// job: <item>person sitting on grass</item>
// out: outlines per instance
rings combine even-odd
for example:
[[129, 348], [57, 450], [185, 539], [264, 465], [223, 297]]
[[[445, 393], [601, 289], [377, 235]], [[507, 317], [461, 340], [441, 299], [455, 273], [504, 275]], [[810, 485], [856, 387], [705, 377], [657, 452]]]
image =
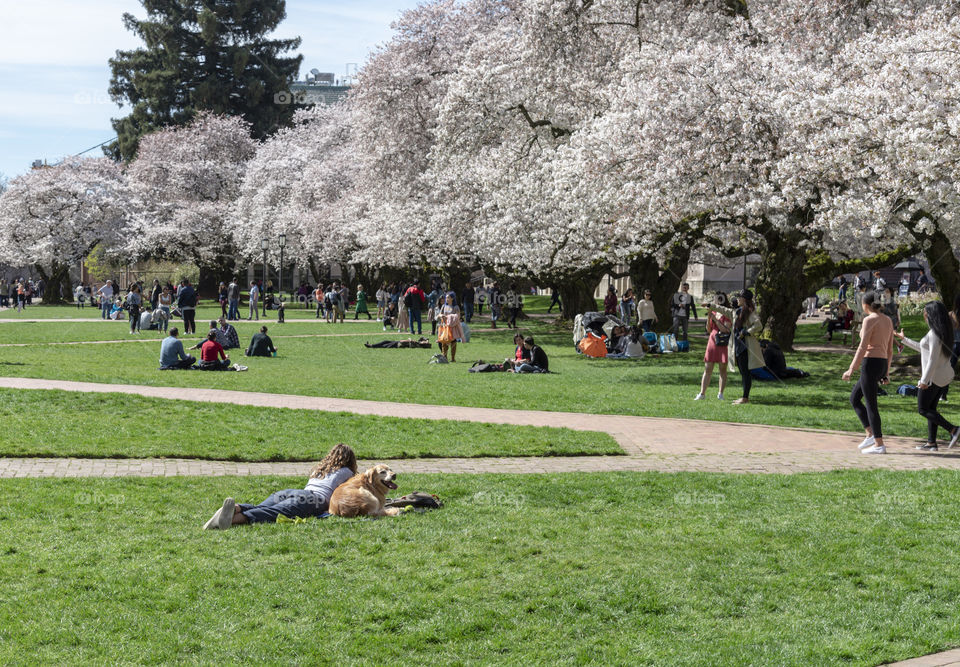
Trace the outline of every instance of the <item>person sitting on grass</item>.
[[299, 518], [318, 517], [327, 513], [330, 498], [337, 487], [358, 473], [356, 457], [351, 447], [341, 443], [334, 446], [323, 460], [314, 467], [304, 489], [287, 489], [273, 493], [259, 505], [237, 504], [233, 498], [226, 498], [221, 507], [203, 526], [204, 530], [228, 529], [234, 525], [264, 522], [276, 522], [281, 515], [289, 519]]
[[524, 337], [522, 333], [516, 332], [513, 338], [515, 349], [513, 357], [505, 358], [505, 364], [509, 364], [510, 369], [524, 363], [529, 363], [531, 359], [530, 352], [524, 345]]
[[269, 336], [267, 334], [268, 328], [262, 325], [258, 334], [254, 334], [248, 347], [244, 354], [247, 356], [254, 356], [269, 357], [276, 354], [277, 351]]
[[187, 355], [184, 350], [182, 342], [178, 338], [179, 331], [177, 327], [172, 327], [169, 331], [169, 336], [161, 342], [160, 370], [170, 370], [187, 369], [191, 368], [196, 361], [194, 357]]
[[217, 340], [223, 347], [226, 351], [226, 349], [240, 348], [239, 338], [238, 334], [234, 326], [228, 322], [226, 318], [221, 316], [217, 321], [219, 328], [215, 327], [219, 332]]
[[827, 329], [825, 340], [832, 341], [833, 332], [839, 330], [850, 330], [852, 326], [854, 317], [854, 312], [850, 309], [845, 301], [841, 301], [837, 308], [836, 317], [827, 321], [826, 325]]
[[517, 373], [545, 373], [549, 372], [549, 365], [547, 356], [543, 349], [535, 345], [534, 340], [532, 336], [527, 336], [523, 342], [524, 347], [528, 352], [530, 356], [530, 361], [515, 365], [513, 371]]
[[201, 345], [201, 356], [199, 366], [202, 370], [229, 370], [231, 367], [230, 361], [223, 348], [216, 340], [217, 336], [216, 331], [212, 330], [207, 334], [207, 340]]
[[620, 337], [611, 353], [607, 355], [606, 359], [639, 359], [644, 357], [649, 350], [649, 345], [643, 335], [643, 331], [640, 327], [635, 325], [629, 329], [627, 334]]

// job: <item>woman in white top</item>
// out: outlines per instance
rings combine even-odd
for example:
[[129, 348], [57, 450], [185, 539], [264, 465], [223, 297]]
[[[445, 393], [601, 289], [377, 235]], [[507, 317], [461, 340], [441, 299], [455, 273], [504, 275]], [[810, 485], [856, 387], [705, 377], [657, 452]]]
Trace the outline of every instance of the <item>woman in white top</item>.
[[234, 525], [263, 522], [276, 522], [281, 515], [289, 519], [321, 516], [328, 511], [330, 498], [335, 488], [356, 474], [357, 466], [355, 454], [349, 446], [341, 443], [334, 446], [323, 460], [314, 467], [304, 489], [288, 489], [274, 493], [258, 505], [236, 503], [233, 498], [226, 498], [222, 506], [204, 526], [205, 530], [227, 529]]
[[907, 346], [921, 353], [921, 377], [918, 383], [918, 412], [928, 420], [928, 436], [926, 444], [918, 445], [917, 449], [935, 452], [938, 448], [936, 439], [938, 427], [944, 428], [951, 435], [948, 447], [953, 447], [960, 436], [960, 429], [948, 422], [937, 410], [940, 398], [944, 390], [954, 378], [954, 373], [951, 362], [953, 334], [953, 329], [946, 307], [940, 302], [929, 302], [923, 310], [924, 318], [931, 330], [918, 343], [905, 337], [902, 331], [895, 334]]
[[645, 289], [643, 295], [643, 299], [637, 302], [638, 321], [645, 332], [653, 331], [653, 328], [658, 319], [656, 315], [655, 308], [652, 298], [652, 291], [649, 289]]

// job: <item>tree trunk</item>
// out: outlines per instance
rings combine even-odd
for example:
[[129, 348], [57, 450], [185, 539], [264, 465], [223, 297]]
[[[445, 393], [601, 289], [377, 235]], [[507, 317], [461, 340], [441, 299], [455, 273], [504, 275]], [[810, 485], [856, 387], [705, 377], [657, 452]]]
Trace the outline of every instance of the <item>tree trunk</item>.
[[232, 256], [220, 255], [208, 264], [199, 265], [199, 275], [197, 289], [198, 296], [209, 298], [217, 298], [219, 291], [219, 281], [229, 283], [235, 274], [235, 260]]
[[636, 257], [629, 265], [629, 275], [636, 300], [643, 298], [643, 290], [650, 288], [658, 322], [662, 326], [670, 326], [672, 319], [670, 311], [670, 300], [679, 290], [683, 276], [687, 269], [691, 252], [691, 246], [686, 244], [672, 246], [667, 256], [666, 266], [662, 267], [653, 256]]
[[52, 262], [49, 271], [39, 263], [34, 265], [38, 273], [46, 285], [42, 303], [52, 305], [66, 303], [72, 299], [73, 288], [70, 282], [69, 265], [56, 262]]
[[598, 310], [594, 294], [604, 273], [594, 274], [581, 275], [564, 279], [559, 279], [554, 282], [560, 295], [562, 307], [561, 312], [561, 319], [571, 321], [579, 314]]
[[953, 303], [960, 291], [960, 263], [957, 259], [950, 241], [937, 225], [934, 232], [928, 236], [928, 245], [923, 249], [930, 267], [930, 271], [941, 299], [948, 309], [953, 308]]
[[[803, 234], [798, 231], [782, 231], [772, 228], [764, 233], [765, 247], [761, 255], [760, 269], [756, 286], [756, 298], [758, 311], [765, 328], [769, 330], [773, 340], [778, 343], [783, 351], [791, 351], [796, 331], [797, 321], [803, 311], [803, 301], [809, 294], [804, 272], [806, 254], [799, 250]], [[803, 225], [798, 221], [791, 221], [790, 229], [797, 230]], [[804, 215], [798, 212], [791, 215]]]

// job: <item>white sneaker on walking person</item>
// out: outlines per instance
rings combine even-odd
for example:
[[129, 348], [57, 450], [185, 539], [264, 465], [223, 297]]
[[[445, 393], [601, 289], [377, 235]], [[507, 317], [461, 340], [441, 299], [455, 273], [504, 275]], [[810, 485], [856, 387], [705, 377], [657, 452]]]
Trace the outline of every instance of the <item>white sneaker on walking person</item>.
[[872, 447], [876, 444], [875, 437], [873, 436], [868, 436], [858, 445], [858, 449], [863, 450], [867, 448]]
[[960, 427], [956, 427], [951, 435], [951, 438], [948, 445], [948, 449], [952, 448], [960, 438]]
[[692, 400], [697, 401], [699, 401], [704, 399], [705, 398], [703, 393], [698, 393], [694, 399]]
[[717, 394], [717, 399], [719, 400], [723, 400], [723, 393], [721, 392]]
[[861, 450], [861, 454], [886, 454], [886, 449], [884, 445], [874, 445]]

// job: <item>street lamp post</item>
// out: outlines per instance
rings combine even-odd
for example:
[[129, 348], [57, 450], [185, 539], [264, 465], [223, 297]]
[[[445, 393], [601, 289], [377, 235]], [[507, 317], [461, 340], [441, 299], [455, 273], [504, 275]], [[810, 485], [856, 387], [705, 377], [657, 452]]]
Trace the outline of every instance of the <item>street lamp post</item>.
[[263, 238], [261, 241], [261, 247], [264, 253], [263, 266], [263, 285], [262, 289], [265, 290], [267, 285], [267, 253], [269, 245], [269, 239]]
[[279, 274], [278, 278], [279, 282], [279, 287], [280, 301], [282, 301], [282, 288], [284, 249], [286, 241], [286, 236], [284, 232], [278, 235], [278, 246], [280, 250], [280, 255]]

